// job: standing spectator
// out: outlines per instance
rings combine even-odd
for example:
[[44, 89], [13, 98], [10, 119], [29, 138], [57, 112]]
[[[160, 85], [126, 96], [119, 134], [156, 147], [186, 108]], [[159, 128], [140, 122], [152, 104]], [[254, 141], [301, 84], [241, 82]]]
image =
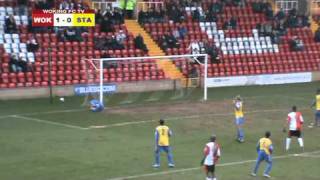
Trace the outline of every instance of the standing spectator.
[[212, 135], [210, 138], [210, 142], [206, 144], [206, 145], [203, 151], [204, 155], [204, 157], [202, 161], [201, 160], [201, 165], [205, 166], [206, 180], [216, 180], [215, 171], [215, 165], [217, 164], [218, 160], [220, 157], [221, 156], [220, 147], [218, 143], [216, 143], [216, 135]]
[[266, 161], [267, 163], [266, 169], [265, 170], [263, 176], [267, 178], [268, 178], [272, 177], [269, 175], [272, 168], [272, 157], [273, 147], [272, 142], [270, 138], [271, 134], [268, 130], [265, 134], [265, 137], [261, 138], [258, 142], [256, 147], [258, 154], [258, 155], [254, 169], [251, 175], [255, 177], [259, 168], [260, 164], [262, 161]]
[[142, 34], [138, 34], [138, 36], [136, 36], [134, 40], [134, 44], [135, 48], [140, 49], [144, 51], [144, 53], [148, 53], [148, 50], [145, 44], [142, 36], [140, 35]]
[[279, 20], [283, 20], [285, 17], [285, 13], [282, 7], [277, 13], [275, 16], [276, 19]]
[[135, 8], [136, 4], [136, 0], [120, 0], [120, 7], [124, 12], [124, 13], [128, 19], [132, 19], [133, 17], [133, 12]]
[[118, 8], [114, 8], [113, 14], [113, 18], [112, 18], [114, 22], [114, 24], [123, 24], [124, 22], [124, 16], [122, 11]]
[[11, 15], [13, 14], [9, 15], [9, 17], [5, 19], [5, 28], [6, 26], [5, 31], [5, 32], [10, 34], [15, 33], [17, 33], [17, 26], [13, 15]]
[[155, 162], [153, 166], [155, 168], [159, 168], [160, 166], [160, 154], [163, 150], [164, 151], [167, 153], [168, 165], [169, 167], [173, 167], [176, 165], [174, 165], [172, 153], [169, 140], [170, 138], [173, 134], [169, 127], [165, 125], [165, 123], [163, 119], [160, 119], [159, 123], [160, 125], [156, 127], [155, 134]]
[[188, 50], [191, 51], [192, 54], [199, 54], [200, 52], [200, 48], [199, 43], [195, 40], [194, 39], [190, 45], [189, 44]]
[[315, 37], [314, 38], [316, 42], [320, 42], [320, 27], [316, 30], [315, 35]]
[[27, 51], [32, 52], [34, 52], [38, 50], [39, 46], [39, 45], [33, 35], [32, 35], [28, 41], [27, 42]]

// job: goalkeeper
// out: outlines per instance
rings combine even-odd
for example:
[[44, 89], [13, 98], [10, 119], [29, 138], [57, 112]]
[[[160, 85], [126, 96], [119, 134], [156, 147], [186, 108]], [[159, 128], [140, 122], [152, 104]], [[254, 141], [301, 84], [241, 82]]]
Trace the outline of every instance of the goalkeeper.
[[96, 99], [94, 99], [90, 101], [90, 110], [93, 112], [101, 112], [104, 108], [103, 104], [98, 100]]

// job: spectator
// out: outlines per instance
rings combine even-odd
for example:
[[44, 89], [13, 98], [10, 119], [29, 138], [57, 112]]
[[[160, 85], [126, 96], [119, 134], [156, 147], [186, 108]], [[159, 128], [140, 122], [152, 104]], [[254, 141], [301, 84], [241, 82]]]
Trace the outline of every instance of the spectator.
[[173, 7], [169, 7], [167, 15], [168, 15], [169, 20], [172, 20], [174, 22], [182, 22], [184, 20], [184, 16], [183, 12], [181, 8], [177, 8], [176, 6], [171, 6]]
[[316, 42], [320, 42], [320, 27], [316, 30], [315, 34], [315, 38], [314, 38]]
[[307, 14], [306, 15], [302, 15], [301, 17], [302, 21], [302, 26], [305, 27], [309, 27], [310, 26], [309, 17]]
[[285, 13], [282, 7], [277, 13], [275, 16], [276, 20], [283, 20], [285, 17]]
[[190, 51], [191, 51], [192, 54], [199, 54], [200, 52], [200, 48], [199, 43], [195, 40], [193, 40], [187, 49]]
[[231, 17], [230, 22], [232, 29], [236, 29], [237, 25], [237, 21], [235, 17]]
[[102, 13], [100, 9], [98, 9], [95, 14], [95, 21], [97, 24], [101, 24], [102, 20], [103, 22], [103, 17]]
[[120, 0], [120, 8], [124, 11], [124, 15], [125, 14], [127, 18], [132, 19], [133, 17], [133, 12], [135, 8], [136, 4], [136, 0]]
[[123, 24], [124, 22], [124, 15], [122, 11], [118, 8], [114, 8], [113, 14], [113, 18], [112, 19], [114, 24]]
[[266, 7], [265, 12], [265, 14], [268, 20], [272, 20], [273, 18], [273, 12], [272, 8], [270, 4], [269, 3]]
[[39, 45], [34, 37], [35, 36], [31, 36], [29, 40], [27, 42], [27, 51], [32, 52], [34, 52], [38, 50], [39, 46]]
[[215, 13], [211, 13], [210, 11], [206, 11], [205, 16], [206, 21], [213, 22], [217, 22], [218, 21], [217, 16]]
[[104, 16], [104, 17], [100, 25], [101, 31], [104, 32], [113, 32], [114, 30], [112, 23], [109, 17], [108, 16]]
[[302, 40], [301, 40], [296, 36], [294, 36], [293, 39], [290, 40], [290, 47], [292, 51], [303, 51], [304, 49], [304, 45]]
[[62, 1], [59, 5], [59, 9], [63, 9], [68, 10], [75, 9], [75, 4], [69, 0], [66, 0]]
[[211, 43], [210, 43], [207, 41], [205, 41], [204, 44], [205, 51], [204, 53], [208, 54], [211, 58], [211, 63], [219, 63], [218, 49]]
[[172, 33], [174, 38], [177, 39], [181, 39], [181, 37], [178, 29], [176, 29], [178, 28], [174, 29]]
[[[116, 61], [103, 61], [103, 67], [108, 68], [106, 69], [113, 68], [117, 68], [118, 66]], [[109, 54], [105, 52], [101, 55], [101, 58], [111, 58], [113, 57]]]
[[237, 21], [236, 21], [235, 17], [231, 17], [230, 20], [225, 22], [223, 26], [223, 27], [225, 30], [236, 29], [237, 25]]
[[216, 2], [211, 4], [209, 10], [210, 14], [218, 14], [222, 13], [223, 7], [223, 5], [218, 1]]
[[17, 26], [13, 15], [12, 14], [8, 16], [5, 20], [5, 25], [6, 29], [5, 29], [6, 31], [5, 32], [10, 34], [15, 33], [17, 33]]
[[200, 21], [200, 12], [197, 7], [192, 13], [192, 17], [194, 21]]
[[22, 59], [22, 57], [19, 57], [17, 63], [18, 69], [19, 71], [17, 72], [27, 72], [28, 70], [28, 65], [26, 59]]
[[160, 44], [160, 47], [165, 50], [168, 48], [168, 45], [166, 41], [165, 35], [162, 35], [159, 40]]
[[114, 50], [118, 49], [119, 50], [124, 49], [124, 45], [122, 44], [118, 41], [117, 40], [115, 36], [111, 36], [111, 38], [107, 39], [107, 43], [106, 45], [108, 49], [112, 49]]
[[183, 39], [187, 36], [188, 32], [187, 28], [181, 25], [178, 27], [179, 35], [180, 33], [180, 38]]
[[20, 72], [22, 70], [18, 65], [18, 56], [16, 54], [12, 54], [9, 61], [10, 72]]
[[81, 41], [82, 39], [80, 32], [75, 29], [76, 28], [68, 27], [65, 32], [65, 36], [67, 41]]
[[104, 50], [105, 48], [106, 41], [105, 40], [102, 36], [101, 34], [99, 37], [94, 37], [94, 48], [97, 50]]
[[177, 40], [173, 35], [168, 32], [165, 34], [165, 40], [167, 44], [168, 48], [179, 48], [179, 44]]
[[36, 0], [35, 7], [37, 9], [51, 9], [53, 6], [54, 5], [52, 1], [42, 0], [38, 0], [37, 2]]
[[117, 42], [123, 45], [126, 40], [126, 36], [127, 37], [123, 30], [120, 30], [118, 34], [117, 32], [116, 38]]
[[143, 38], [139, 33], [138, 36], [136, 36], [134, 40], [134, 44], [135, 48], [140, 49], [143, 51], [145, 52], [143, 53], [148, 53], [148, 50], [144, 42]]

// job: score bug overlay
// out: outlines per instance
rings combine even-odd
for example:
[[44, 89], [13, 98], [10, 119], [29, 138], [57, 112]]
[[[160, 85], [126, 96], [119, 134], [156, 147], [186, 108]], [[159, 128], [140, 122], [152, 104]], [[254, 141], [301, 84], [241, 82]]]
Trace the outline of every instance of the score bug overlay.
[[37, 27], [48, 27], [52, 26], [59, 27], [88, 27], [95, 26], [95, 15], [94, 10], [61, 10], [51, 9], [47, 10], [43, 9], [44, 10], [33, 10], [32, 13], [32, 26]]

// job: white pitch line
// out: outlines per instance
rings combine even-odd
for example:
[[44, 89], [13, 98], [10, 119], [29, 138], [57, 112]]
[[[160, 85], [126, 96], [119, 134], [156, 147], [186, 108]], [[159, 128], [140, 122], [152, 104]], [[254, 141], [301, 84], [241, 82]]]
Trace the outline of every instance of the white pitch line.
[[[145, 177], [149, 177], [161, 175], [165, 175], [178, 173], [190, 171], [197, 170], [201, 168], [199, 167], [194, 167], [190, 168], [186, 168], [174, 170], [165, 171], [152, 173], [149, 173], [137, 175], [123, 177], [119, 177], [107, 179], [105, 180], [124, 180], [140, 178]], [[238, 161], [232, 162], [219, 164], [216, 166], [220, 167], [231, 166], [245, 164], [254, 162], [256, 161], [255, 159], [253, 160]], [[293, 154], [287, 154], [289, 155], [274, 156], [273, 159], [282, 159], [292, 157], [300, 157]], [[312, 153], [316, 153], [320, 152], [320, 151], [311, 151], [313, 152], [309, 152], [298, 154], [300, 156], [305, 154]]]
[[13, 115], [9, 117], [11, 117], [21, 119], [32, 121], [48, 124], [64, 127], [75, 129], [86, 130], [89, 128], [85, 128], [78, 126], [77, 126], [61, 123], [51, 121], [35, 118], [28, 117], [17, 115]]
[[4, 115], [0, 116], [0, 119], [2, 119], [14, 116], [29, 116], [34, 115], [49, 114], [64, 113], [74, 112], [78, 112], [88, 110], [86, 109], [70, 109], [68, 110], [56, 110], [50, 111], [38, 112], [26, 113], [18, 114]]
[[[208, 114], [196, 115], [182, 116], [178, 116], [165, 119], [168, 121], [177, 120], [188, 119], [204, 117], [209, 116], [230, 116], [235, 114], [233, 113], [210, 113]], [[130, 125], [141, 124], [153, 122], [158, 121], [158, 119], [155, 119], [151, 120], [136, 121], [128, 122], [118, 123], [107, 125], [101, 125], [100, 129], [106, 128], [119, 127]], [[277, 112], [286, 111], [289, 109], [268, 109], [270, 110], [264, 109], [266, 110], [248, 111], [244, 113], [247, 114], [262, 113], [273, 112]], [[89, 127], [90, 129], [94, 129], [93, 127]], [[303, 110], [305, 109], [300, 109]]]

